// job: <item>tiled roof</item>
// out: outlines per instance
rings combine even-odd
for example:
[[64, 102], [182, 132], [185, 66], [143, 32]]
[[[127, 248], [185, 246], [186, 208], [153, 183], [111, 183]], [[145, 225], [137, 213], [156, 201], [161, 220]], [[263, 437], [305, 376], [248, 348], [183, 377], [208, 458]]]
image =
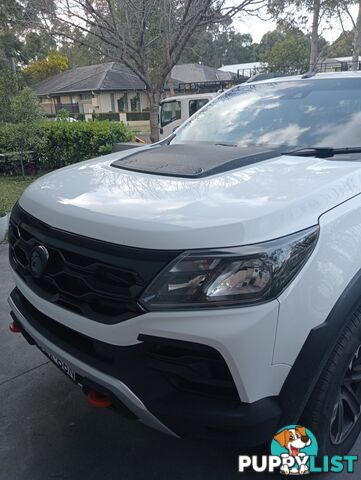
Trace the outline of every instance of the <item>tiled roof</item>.
[[[74, 68], [49, 78], [35, 85], [34, 90], [40, 96], [67, 94], [96, 91], [145, 90], [145, 85], [143, 81], [127, 67], [122, 64], [114, 62], [75, 68]], [[226, 81], [231, 80], [235, 75], [229, 72], [224, 72], [212, 67], [198, 64], [183, 64], [174, 66], [171, 75], [176, 89], [180, 83]]]
[[79, 92], [124, 90], [126, 91], [133, 90], [145, 90], [145, 83], [137, 77], [129, 68], [122, 64], [114, 62], [75, 68], [56, 75], [37, 84], [34, 87], [35, 92], [40, 96], [45, 95], [70, 94]]

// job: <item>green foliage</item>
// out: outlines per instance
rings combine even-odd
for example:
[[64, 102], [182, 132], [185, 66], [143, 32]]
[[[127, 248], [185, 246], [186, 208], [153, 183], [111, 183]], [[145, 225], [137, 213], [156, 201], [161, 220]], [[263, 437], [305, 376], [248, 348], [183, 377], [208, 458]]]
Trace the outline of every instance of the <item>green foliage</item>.
[[280, 28], [275, 29], [277, 30], [270, 31], [264, 34], [258, 46], [258, 55], [261, 60], [267, 55], [268, 55], [277, 42], [281, 42], [283, 41], [285, 36], [284, 32], [281, 31]]
[[283, 71], [292, 73], [307, 70], [308, 61], [310, 49], [310, 44], [308, 36], [298, 29], [288, 27], [280, 26], [277, 30], [272, 32], [268, 32], [262, 39], [260, 46], [260, 61], [267, 63], [271, 71]]
[[37, 126], [38, 122], [43, 118], [36, 95], [29, 87], [25, 87], [11, 102], [11, 112], [14, 123], [13, 136], [13, 141], [16, 146], [19, 153], [19, 156], [23, 177], [25, 173], [24, 168], [24, 161], [30, 159], [33, 150], [44, 148], [45, 143], [44, 138], [38, 135]]
[[328, 47], [325, 50], [325, 55], [322, 57], [335, 57], [352, 56], [353, 51], [354, 31], [346, 31], [341, 33], [339, 37]]
[[0, 122], [8, 122], [12, 121], [11, 103], [13, 98], [18, 94], [20, 90], [23, 86], [23, 79], [19, 74], [14, 72], [10, 70], [5, 70], [7, 71], [0, 72]]
[[[133, 141], [133, 133], [127, 129], [123, 123], [105, 122], [42, 122], [33, 125], [31, 135], [26, 142], [26, 149], [33, 152], [32, 157], [40, 160], [43, 168], [48, 169], [57, 168], [111, 152], [113, 143]], [[0, 153], [16, 152], [23, 148], [19, 143], [22, 139], [22, 124], [4, 124], [0, 130]]]
[[25, 35], [25, 42], [22, 48], [22, 53], [26, 63], [36, 60], [40, 60], [46, 58], [49, 54], [49, 52], [56, 50], [57, 46], [55, 39], [46, 32], [44, 31], [35, 32], [31, 31]]
[[51, 76], [55, 75], [64, 71], [69, 68], [69, 63], [67, 57], [57, 52], [51, 52], [46, 58], [32, 62], [29, 66], [24, 69], [25, 75], [29, 76], [32, 82], [39, 82]]
[[253, 42], [252, 36], [249, 34], [244, 34], [236, 32], [232, 29], [231, 29], [228, 35], [225, 53], [223, 57], [223, 64], [246, 63], [256, 61], [256, 46]]
[[205, 28], [201, 30], [196, 30], [192, 36], [181, 57], [180, 63], [196, 63], [200, 62], [205, 65], [218, 68], [223, 65], [256, 61], [257, 55], [256, 49], [257, 45], [253, 43], [251, 35], [239, 33], [232, 28], [223, 28], [223, 26], [212, 26], [212, 28]]
[[57, 113], [56, 117], [62, 120], [69, 118], [69, 111], [65, 108], [61, 108]]
[[41, 121], [43, 117], [39, 104], [38, 98], [31, 88], [26, 87], [16, 96], [15, 96], [11, 103], [12, 116], [14, 123], [28, 124], [32, 124]]

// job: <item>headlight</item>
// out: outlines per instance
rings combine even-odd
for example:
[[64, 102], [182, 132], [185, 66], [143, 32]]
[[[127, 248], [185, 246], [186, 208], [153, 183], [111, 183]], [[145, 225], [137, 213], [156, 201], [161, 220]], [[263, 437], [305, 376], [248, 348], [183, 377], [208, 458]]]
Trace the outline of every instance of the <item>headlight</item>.
[[185, 252], [178, 257], [161, 272], [144, 292], [140, 300], [141, 304], [148, 310], [166, 310], [240, 306], [268, 301], [278, 296], [282, 292], [301, 269], [311, 254], [317, 241], [319, 230], [317, 226], [269, 242], [241, 247], [209, 250], [197, 250]]

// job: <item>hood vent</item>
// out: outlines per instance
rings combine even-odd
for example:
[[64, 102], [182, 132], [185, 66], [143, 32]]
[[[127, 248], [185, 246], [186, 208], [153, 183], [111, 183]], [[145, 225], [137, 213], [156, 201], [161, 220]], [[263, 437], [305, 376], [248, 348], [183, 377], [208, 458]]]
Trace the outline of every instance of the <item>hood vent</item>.
[[194, 144], [184, 144], [158, 145], [139, 151], [136, 150], [126, 157], [111, 163], [113, 167], [149, 174], [186, 178], [202, 178], [239, 168], [275, 157], [278, 153], [280, 149], [266, 149], [263, 147], [248, 147], [242, 148], [234, 146], [196, 143]]

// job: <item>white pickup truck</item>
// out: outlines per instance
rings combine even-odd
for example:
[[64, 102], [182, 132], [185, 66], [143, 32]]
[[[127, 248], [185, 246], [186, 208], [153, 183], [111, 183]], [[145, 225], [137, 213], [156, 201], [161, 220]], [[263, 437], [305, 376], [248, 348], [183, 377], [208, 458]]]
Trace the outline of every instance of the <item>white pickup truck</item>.
[[[9, 229], [10, 262], [16, 286], [10, 296], [12, 332], [21, 332], [30, 343], [36, 345], [99, 406], [113, 406], [144, 423], [172, 435], [237, 441], [238, 446], [268, 443], [279, 428], [301, 422], [316, 434], [321, 455], [344, 455], [353, 445], [361, 429], [361, 72], [344, 72], [279, 78], [240, 85], [224, 92], [194, 115], [172, 135], [158, 143], [76, 164], [41, 177], [26, 190], [11, 213]], [[172, 120], [166, 114], [173, 99], [163, 104], [162, 121]]]
[[211, 100], [216, 97], [217, 93], [202, 93], [200, 94], [182, 95], [169, 97], [162, 101], [160, 107], [160, 139], [164, 139], [174, 132], [176, 129], [190, 117]]

